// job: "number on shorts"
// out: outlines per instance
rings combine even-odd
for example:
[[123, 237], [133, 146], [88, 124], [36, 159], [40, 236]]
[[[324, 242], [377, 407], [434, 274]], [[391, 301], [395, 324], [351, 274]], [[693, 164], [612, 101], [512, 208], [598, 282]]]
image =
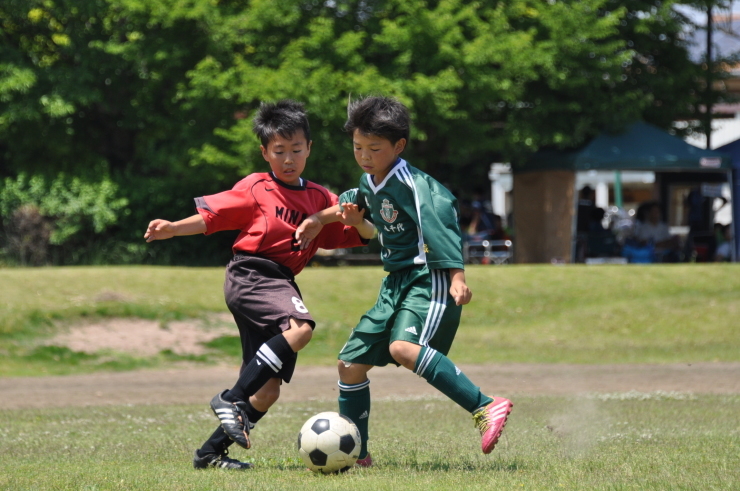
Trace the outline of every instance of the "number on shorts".
[[308, 309], [305, 306], [302, 300], [296, 297], [292, 297], [292, 301], [295, 306], [296, 310], [301, 313], [308, 313]]

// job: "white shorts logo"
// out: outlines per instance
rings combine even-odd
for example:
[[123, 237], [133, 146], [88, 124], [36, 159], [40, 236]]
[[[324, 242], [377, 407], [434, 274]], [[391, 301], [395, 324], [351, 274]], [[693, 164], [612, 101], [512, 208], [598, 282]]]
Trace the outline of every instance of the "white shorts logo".
[[296, 310], [301, 313], [308, 313], [308, 309], [305, 306], [302, 300], [296, 297], [292, 297], [292, 301], [295, 306]]

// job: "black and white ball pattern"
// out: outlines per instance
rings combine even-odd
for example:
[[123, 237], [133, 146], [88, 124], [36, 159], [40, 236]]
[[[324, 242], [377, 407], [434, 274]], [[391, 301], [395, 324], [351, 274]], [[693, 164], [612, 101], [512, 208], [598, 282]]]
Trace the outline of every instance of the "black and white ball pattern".
[[298, 450], [306, 466], [314, 472], [327, 473], [343, 472], [351, 468], [358, 459], [361, 446], [359, 430], [353, 422], [348, 418], [335, 412], [323, 412], [312, 417], [305, 422], [298, 436]]

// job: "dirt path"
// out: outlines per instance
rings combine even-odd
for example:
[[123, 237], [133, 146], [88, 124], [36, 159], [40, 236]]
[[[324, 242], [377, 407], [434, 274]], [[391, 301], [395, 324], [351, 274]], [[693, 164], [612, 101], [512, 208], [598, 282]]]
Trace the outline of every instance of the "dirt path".
[[[701, 394], [740, 394], [740, 363], [697, 363], [662, 365], [555, 365], [539, 364], [461, 365], [461, 369], [487, 393], [502, 395], [530, 394], [565, 395], [585, 393], [648, 392], [662, 391]], [[64, 376], [10, 378], [0, 379], [0, 409], [110, 405], [129, 404], [206, 403], [218, 390], [230, 387], [236, 379], [238, 366], [151, 371]], [[299, 367], [291, 383], [283, 386], [281, 401], [336, 400], [336, 369], [332, 367]], [[410, 398], [439, 395], [436, 391], [423, 380], [403, 368], [385, 367], [370, 371], [374, 398]]]
[[[662, 365], [559, 365], [537, 364], [462, 365], [461, 369], [487, 393], [502, 395], [528, 394], [561, 395], [588, 393], [657, 392], [740, 394], [740, 363], [698, 363]], [[0, 378], [0, 409], [9, 409], [130, 404], [205, 403], [219, 390], [231, 387], [238, 376], [238, 366], [231, 366], [65, 376]], [[163, 326], [155, 321], [124, 319], [109, 319], [104, 322], [79, 325], [66, 329], [47, 343], [67, 347], [73, 350], [94, 353], [100, 350], [113, 350], [145, 355], [169, 349], [181, 354], [197, 354], [203, 351], [203, 343], [218, 336], [235, 333], [233, 321], [228, 315], [217, 315], [205, 322], [197, 321], [173, 322]], [[281, 399], [285, 401], [316, 400], [335, 400], [337, 396], [337, 373], [334, 367], [299, 367], [291, 383], [283, 386]], [[373, 369], [370, 373], [374, 398], [407, 398], [439, 396], [438, 392], [421, 379], [403, 368], [387, 367]]]

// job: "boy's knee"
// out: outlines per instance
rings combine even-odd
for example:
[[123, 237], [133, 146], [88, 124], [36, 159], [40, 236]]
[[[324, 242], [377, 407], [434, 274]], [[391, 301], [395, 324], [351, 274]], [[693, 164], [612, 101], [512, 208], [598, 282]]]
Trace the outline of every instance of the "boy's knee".
[[412, 343], [403, 341], [395, 341], [390, 344], [389, 349], [391, 356], [395, 361], [409, 370], [413, 370], [420, 351], [421, 347]]
[[338, 360], [337, 364], [340, 381], [345, 384], [355, 384], [364, 382], [367, 378], [367, 373], [371, 367], [370, 365], [359, 364], [351, 363], [340, 360]]
[[340, 376], [345, 375], [351, 373], [351, 368], [352, 364], [341, 360], [337, 360], [337, 364], [338, 372]]
[[308, 344], [312, 338], [313, 330], [311, 324], [306, 321], [290, 318], [290, 328], [282, 334], [286, 339], [294, 352], [298, 352]]

